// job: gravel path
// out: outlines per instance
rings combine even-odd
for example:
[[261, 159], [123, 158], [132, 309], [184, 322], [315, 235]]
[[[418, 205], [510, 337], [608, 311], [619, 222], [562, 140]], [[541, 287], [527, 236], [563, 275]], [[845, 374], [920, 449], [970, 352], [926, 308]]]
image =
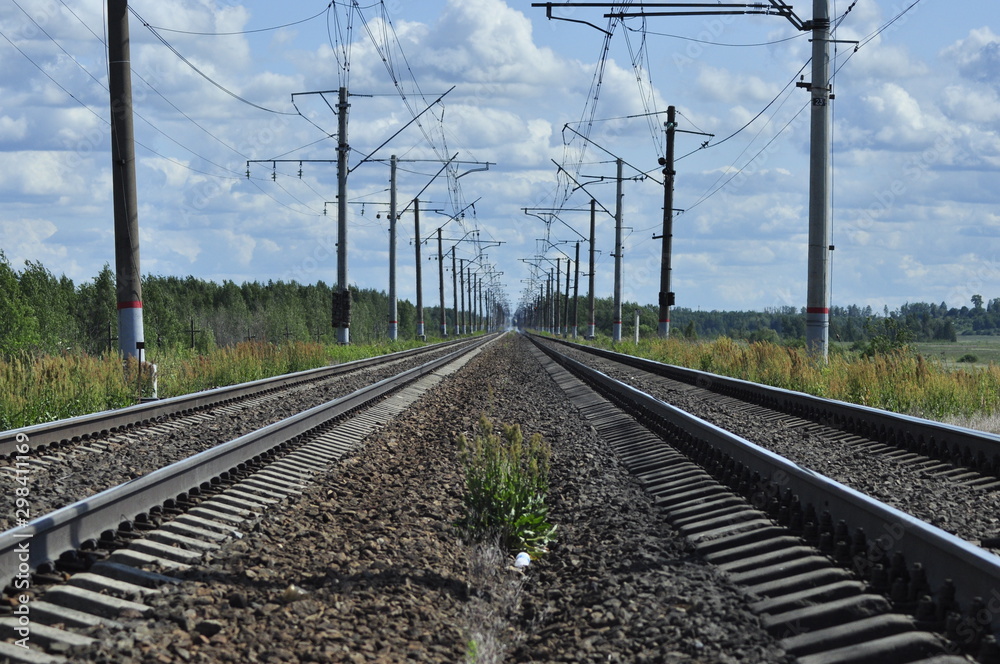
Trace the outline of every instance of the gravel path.
[[1000, 537], [1000, 491], [964, 486], [877, 454], [859, 453], [855, 447], [799, 429], [777, 426], [749, 413], [734, 413], [724, 407], [704, 399], [707, 392], [582, 352], [559, 345], [556, 349], [603, 372], [789, 459], [899, 509], [966, 540], [978, 544], [982, 539]]
[[[96, 629], [104, 644], [77, 654], [79, 661], [138, 662], [720, 662], [783, 662], [787, 659], [744, 607], [741, 595], [675, 537], [637, 484], [525, 349], [527, 340], [510, 334], [348, 456], [303, 496], [266, 513], [252, 530], [209, 556], [203, 567], [185, 574], [183, 584], [147, 601], [156, 607], [156, 620], [126, 620], [125, 630]], [[521, 573], [510, 568], [512, 558], [493, 547], [463, 543], [452, 524], [460, 517], [463, 480], [454, 441], [459, 433], [472, 433], [481, 413], [498, 423], [519, 423], [527, 435], [538, 431], [551, 443], [550, 520], [560, 528], [548, 554]]]

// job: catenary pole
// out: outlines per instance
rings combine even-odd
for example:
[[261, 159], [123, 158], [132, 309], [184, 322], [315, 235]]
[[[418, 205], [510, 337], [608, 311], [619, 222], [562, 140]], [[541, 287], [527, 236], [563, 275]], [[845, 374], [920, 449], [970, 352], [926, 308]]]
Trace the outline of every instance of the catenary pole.
[[831, 204], [830, 191], [830, 121], [829, 102], [831, 93], [829, 79], [830, 35], [829, 0], [813, 0], [812, 49], [811, 113], [808, 272], [806, 318], [806, 340], [808, 353], [825, 361], [828, 354], [829, 321], [830, 229]]
[[573, 318], [573, 323], [572, 338], [578, 339], [578, 316], [579, 294], [579, 272], [580, 250], [580, 244], [578, 240], [575, 245], [574, 276]]
[[396, 255], [397, 233], [397, 155], [390, 155], [390, 194], [389, 227], [389, 289], [388, 334], [391, 341], [398, 340], [398, 311], [396, 281]]
[[127, 0], [108, 0], [108, 36], [109, 78], [112, 157], [117, 310], [119, 351], [125, 357], [135, 357], [141, 361], [144, 342], [136, 184], [133, 117], [130, 64], [130, 43]]
[[348, 160], [350, 151], [347, 132], [349, 103], [347, 88], [342, 86], [339, 90], [338, 111], [338, 196], [337, 200], [338, 216], [338, 287], [341, 306], [341, 314], [338, 322], [337, 339], [340, 344], [350, 344], [350, 296], [348, 276], [348, 232], [347, 211], [348, 207], [347, 192]]
[[614, 276], [614, 304], [612, 342], [620, 342], [622, 334], [622, 262], [623, 258], [622, 239], [623, 175], [623, 160], [619, 157], [616, 161], [616, 178], [617, 182], [616, 189], [615, 221], [616, 227], [615, 231]]
[[570, 259], [567, 257], [566, 264], [565, 299], [563, 305], [563, 325], [562, 336], [565, 338], [569, 336], [570, 332], [570, 321], [569, 317], [570, 309]]
[[415, 248], [415, 266], [416, 288], [416, 337], [421, 340], [426, 340], [424, 321], [422, 290], [421, 240], [420, 229], [419, 206], [419, 199], [415, 198], [413, 202], [414, 206]]
[[675, 174], [674, 165], [674, 144], [676, 123], [675, 118], [675, 107], [670, 105], [667, 111], [666, 134], [666, 156], [662, 161], [664, 180], [664, 198], [660, 286], [658, 298], [659, 312], [658, 333], [661, 338], [668, 338], [670, 330], [670, 307], [674, 302], [674, 294], [671, 290], [671, 265], [674, 181]]
[[442, 250], [442, 229], [438, 227], [437, 232], [439, 278], [440, 312], [440, 332], [442, 337], [447, 337], [447, 326], [445, 302], [444, 262], [444, 256]]
[[455, 331], [456, 335], [461, 335], [462, 331], [460, 326], [458, 313], [459, 309], [458, 301], [459, 291], [457, 284], [456, 255], [456, 245], [453, 245], [451, 249], [453, 284], [453, 308], [454, 316], [452, 326]]
[[588, 329], [586, 339], [593, 339], [596, 333], [595, 314], [595, 255], [596, 203], [596, 199], [591, 199], [590, 206], [590, 225], [588, 289]]
[[460, 307], [456, 312], [456, 325], [459, 334], [467, 334], [466, 315], [466, 298], [465, 259], [459, 259], [459, 271], [458, 275], [459, 279], [458, 291], [460, 296]]

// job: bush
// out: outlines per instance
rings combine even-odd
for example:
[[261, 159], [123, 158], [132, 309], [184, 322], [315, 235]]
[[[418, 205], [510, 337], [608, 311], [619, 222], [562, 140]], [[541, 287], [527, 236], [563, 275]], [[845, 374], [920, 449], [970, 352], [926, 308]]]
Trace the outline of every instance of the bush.
[[975, 355], [970, 353], [966, 353], [956, 361], [966, 363], [975, 363], [978, 361], [978, 357]]
[[556, 528], [546, 521], [548, 509], [544, 501], [548, 490], [548, 473], [551, 450], [538, 433], [532, 435], [526, 446], [519, 425], [502, 425], [502, 436], [494, 433], [493, 424], [482, 416], [478, 427], [483, 431], [470, 442], [463, 434], [458, 439], [460, 458], [465, 468], [466, 480], [466, 493], [463, 499], [465, 515], [458, 525], [474, 541], [496, 540], [509, 551], [525, 551], [533, 556], [546, 551], [546, 545], [553, 539]]

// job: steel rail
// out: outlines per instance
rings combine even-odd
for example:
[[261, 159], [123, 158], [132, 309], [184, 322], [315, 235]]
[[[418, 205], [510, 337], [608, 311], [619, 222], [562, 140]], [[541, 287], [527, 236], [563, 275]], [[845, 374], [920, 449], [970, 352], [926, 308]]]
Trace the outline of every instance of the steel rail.
[[130, 522], [187, 492], [219, 481], [225, 473], [236, 473], [240, 466], [309, 431], [348, 414], [405, 386], [493, 339], [497, 335], [487, 335], [460, 349], [345, 396], [273, 424], [62, 508], [22, 526], [0, 533], [0, 584], [56, 561], [63, 553], [79, 550], [85, 543], [98, 541], [102, 534], [115, 530], [124, 522]]
[[145, 424], [164, 416], [186, 414], [207, 408], [224, 405], [248, 397], [278, 390], [306, 382], [318, 380], [439, 349], [468, 340], [459, 339], [374, 357], [267, 378], [231, 386], [226, 386], [111, 410], [44, 423], [0, 432], [0, 457], [23, 453], [25, 444], [32, 450], [105, 435], [111, 432]]
[[553, 338], [544, 337], [548, 340], [649, 372], [724, 394], [805, 419], [821, 422], [832, 427], [974, 469], [987, 474], [1000, 476], [1000, 436], [993, 434], [860, 405], [718, 375], [703, 371], [661, 363], [655, 361]]
[[979, 619], [987, 620], [994, 631], [1000, 629], [1000, 558], [925, 522], [801, 466], [570, 358], [532, 337], [533, 341], [550, 357], [620, 406], [630, 410], [636, 418], [669, 441], [685, 441], [689, 446], [711, 448], [732, 459], [732, 463], [760, 477], [760, 489], [753, 502], [763, 503], [790, 493], [806, 511], [811, 505], [817, 514], [829, 513], [835, 523], [842, 519], [853, 532], [863, 530], [871, 548], [859, 559], [857, 555], [850, 562], [856, 567], [873, 567], [882, 555], [904, 550], [908, 563], [921, 562], [936, 597], [948, 595], [953, 581], [956, 600], [965, 610], [982, 600], [987, 611]]

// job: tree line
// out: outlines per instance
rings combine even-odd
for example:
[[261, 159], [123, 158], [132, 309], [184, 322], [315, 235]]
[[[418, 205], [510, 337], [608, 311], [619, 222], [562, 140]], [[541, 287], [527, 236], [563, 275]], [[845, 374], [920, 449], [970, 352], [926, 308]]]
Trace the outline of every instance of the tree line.
[[[333, 288], [321, 281], [311, 285], [279, 281], [235, 283], [227, 280], [220, 284], [192, 277], [146, 275], [142, 281], [145, 337], [148, 349], [192, 347], [200, 351], [253, 339], [277, 343], [288, 340], [336, 343], [336, 334], [331, 324]], [[97, 354], [116, 347], [117, 321], [114, 273], [107, 264], [94, 279], [77, 285], [66, 276], [56, 276], [39, 262], [27, 261], [22, 269], [14, 269], [0, 250], [0, 354], [83, 352]], [[895, 310], [873, 311], [871, 307], [834, 307], [831, 313], [830, 340], [863, 344], [890, 332], [915, 340], [955, 340], [959, 334], [1000, 334], [1000, 298], [987, 300], [976, 293], [967, 306], [949, 307], [944, 303], [908, 303]], [[805, 317], [802, 309], [783, 307], [757, 311], [704, 311], [675, 307], [671, 309], [671, 332], [691, 338], [714, 338], [718, 336], [792, 344], [805, 342]], [[359, 344], [387, 340], [388, 295], [375, 289], [352, 288], [351, 339]], [[657, 306], [634, 303], [623, 303], [624, 327], [631, 332], [635, 310], [640, 313], [640, 335], [653, 337], [657, 329]], [[416, 333], [416, 308], [409, 300], [398, 301], [399, 338], [412, 340]], [[595, 321], [599, 333], [612, 333], [613, 299], [596, 298]], [[439, 328], [440, 310], [434, 305], [424, 308], [426, 331], [433, 336]], [[581, 333], [587, 328], [587, 298], [581, 295], [577, 315]], [[448, 327], [453, 330], [453, 313], [448, 309]]]

